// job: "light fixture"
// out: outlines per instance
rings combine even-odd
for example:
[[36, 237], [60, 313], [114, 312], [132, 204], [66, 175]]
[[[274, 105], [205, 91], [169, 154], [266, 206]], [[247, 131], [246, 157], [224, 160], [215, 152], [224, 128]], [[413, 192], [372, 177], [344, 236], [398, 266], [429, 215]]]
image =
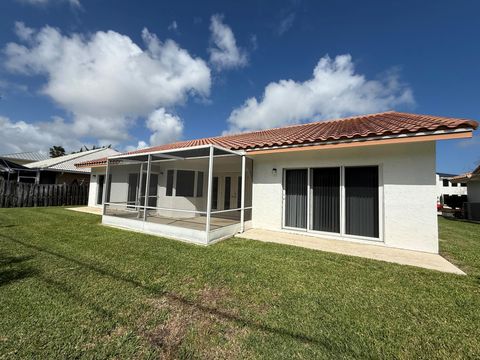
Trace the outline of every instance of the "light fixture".
[[272, 175], [275, 176], [277, 175], [277, 170], [278, 169], [274, 168], [272, 170]]

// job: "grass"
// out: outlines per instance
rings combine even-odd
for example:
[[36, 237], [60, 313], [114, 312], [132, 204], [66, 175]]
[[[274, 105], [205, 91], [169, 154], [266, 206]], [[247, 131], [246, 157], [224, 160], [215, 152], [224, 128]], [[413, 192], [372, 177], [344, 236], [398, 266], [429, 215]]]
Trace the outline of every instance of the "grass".
[[467, 272], [467, 277], [416, 268], [274, 244], [232, 239], [205, 248], [151, 236], [103, 227], [98, 216], [78, 213], [59, 208], [0, 210], [0, 358], [159, 358], [372, 358], [480, 358], [480, 225], [440, 219], [441, 248], [445, 255]]

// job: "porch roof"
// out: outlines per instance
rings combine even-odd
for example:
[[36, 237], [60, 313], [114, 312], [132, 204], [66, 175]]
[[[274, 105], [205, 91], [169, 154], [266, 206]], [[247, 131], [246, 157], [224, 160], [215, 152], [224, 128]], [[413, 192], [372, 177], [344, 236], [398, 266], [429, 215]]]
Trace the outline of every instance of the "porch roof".
[[213, 156], [226, 155], [243, 155], [243, 152], [227, 149], [214, 145], [202, 145], [198, 146], [172, 149], [158, 150], [152, 149], [152, 151], [139, 153], [135, 152], [131, 153], [115, 155], [107, 158], [114, 161], [122, 160], [126, 160], [144, 162], [148, 160], [148, 156], [151, 155], [153, 160], [160, 159], [176, 159], [181, 160], [191, 158], [209, 157], [210, 152], [210, 148], [213, 147]]

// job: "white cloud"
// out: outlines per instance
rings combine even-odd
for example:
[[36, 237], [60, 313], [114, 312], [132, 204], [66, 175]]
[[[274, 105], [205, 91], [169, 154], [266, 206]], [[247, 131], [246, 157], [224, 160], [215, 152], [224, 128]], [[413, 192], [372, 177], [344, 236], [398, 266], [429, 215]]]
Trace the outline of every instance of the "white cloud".
[[0, 153], [12, 153], [26, 151], [39, 151], [46, 152], [53, 145], [61, 145], [65, 147], [68, 152], [82, 146], [81, 142], [71, 136], [70, 126], [62, 118], [56, 117], [49, 121], [32, 124], [24, 121], [15, 121], [6, 117], [0, 116]]
[[151, 113], [147, 118], [145, 123], [148, 129], [152, 131], [148, 144], [148, 142], [142, 140], [138, 142], [136, 146], [129, 145], [125, 149], [125, 151], [132, 151], [148, 147], [171, 143], [180, 140], [183, 133], [184, 125], [181, 119], [177, 116], [169, 113], [163, 108], [159, 108]]
[[6, 55], [6, 66], [10, 71], [29, 75], [42, 75], [48, 79], [41, 92], [50, 97], [58, 104], [73, 115], [72, 129], [77, 137], [89, 136], [100, 139], [100, 143], [117, 143], [129, 139], [128, 130], [135, 122], [138, 117], [146, 116], [159, 107], [171, 107], [185, 102], [189, 96], [197, 96], [205, 97], [209, 95], [211, 82], [210, 70], [202, 59], [192, 57], [187, 51], [171, 40], [161, 41], [145, 28], [142, 33], [145, 49], [134, 43], [129, 37], [113, 31], [100, 31], [88, 36], [80, 34], [62, 35], [59, 30], [46, 26], [39, 30], [30, 29], [21, 23], [16, 23], [16, 29], [24, 43], [8, 43], [4, 51]]
[[164, 108], [160, 108], [151, 113], [146, 122], [147, 127], [153, 132], [150, 138], [150, 146], [160, 145], [169, 143], [174, 142], [180, 139], [182, 135], [184, 126], [183, 123], [179, 117], [175, 115], [166, 112]]
[[247, 65], [248, 59], [246, 52], [237, 46], [235, 37], [230, 27], [223, 23], [223, 16], [217, 14], [211, 17], [210, 32], [211, 30], [211, 41], [213, 45], [208, 50], [210, 57], [210, 61], [218, 70], [243, 67]]
[[175, 31], [177, 31], [178, 27], [178, 25], [176, 21], [175, 20], [168, 26], [168, 30]]
[[18, 2], [26, 4], [37, 5], [46, 5], [52, 3], [59, 3], [64, 2], [68, 3], [73, 7], [79, 7], [80, 9], [81, 5], [80, 0], [17, 0]]
[[277, 29], [277, 32], [280, 36], [287, 32], [293, 25], [295, 18], [295, 13], [290, 13], [280, 21], [280, 23]]
[[327, 56], [320, 59], [314, 70], [312, 79], [302, 82], [297, 82], [293, 80], [282, 80], [268, 84], [260, 101], [253, 97], [246, 100], [242, 106], [232, 111], [228, 119], [229, 126], [228, 133], [268, 128], [290, 124], [339, 117], [361, 113], [369, 113], [387, 110], [401, 104], [414, 104], [413, 95], [411, 89], [399, 81], [397, 72], [388, 73], [380, 80], [367, 80], [365, 76], [355, 73], [354, 65], [350, 55], [341, 55], [333, 59]]

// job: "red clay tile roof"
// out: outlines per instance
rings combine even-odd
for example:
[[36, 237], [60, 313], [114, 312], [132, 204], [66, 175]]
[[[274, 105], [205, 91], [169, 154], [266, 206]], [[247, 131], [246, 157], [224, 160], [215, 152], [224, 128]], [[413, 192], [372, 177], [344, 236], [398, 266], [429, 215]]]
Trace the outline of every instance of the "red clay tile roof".
[[[126, 154], [158, 151], [212, 144], [233, 150], [248, 150], [272, 147], [314, 143], [363, 138], [403, 134], [412, 134], [427, 131], [463, 129], [474, 129], [478, 128], [478, 123], [472, 120], [405, 113], [391, 111], [381, 113], [357, 116], [333, 120], [316, 122], [231, 135], [189, 140], [132, 151]], [[78, 164], [78, 166], [100, 165], [105, 163], [107, 159], [100, 159]]]

